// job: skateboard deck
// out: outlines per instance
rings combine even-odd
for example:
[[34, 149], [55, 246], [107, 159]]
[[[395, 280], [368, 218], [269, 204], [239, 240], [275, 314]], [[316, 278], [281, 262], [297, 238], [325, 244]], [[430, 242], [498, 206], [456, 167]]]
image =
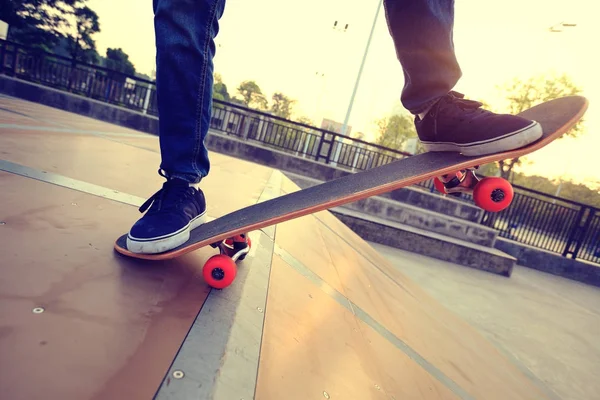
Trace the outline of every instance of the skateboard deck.
[[114, 247], [117, 252], [130, 257], [149, 260], [162, 260], [174, 258], [208, 245], [217, 246], [216, 244], [232, 237], [282, 222], [411, 185], [433, 178], [497, 161], [519, 157], [538, 150], [563, 135], [578, 122], [588, 108], [588, 100], [580, 96], [568, 96], [540, 104], [522, 112], [521, 116], [539, 122], [543, 130], [543, 136], [535, 142], [523, 148], [505, 152], [482, 156], [466, 156], [453, 152], [429, 152], [412, 156], [381, 166], [330, 181], [243, 208], [206, 223], [192, 231], [188, 241], [172, 250], [156, 254], [138, 254], [128, 251], [126, 243], [127, 234], [118, 238]]

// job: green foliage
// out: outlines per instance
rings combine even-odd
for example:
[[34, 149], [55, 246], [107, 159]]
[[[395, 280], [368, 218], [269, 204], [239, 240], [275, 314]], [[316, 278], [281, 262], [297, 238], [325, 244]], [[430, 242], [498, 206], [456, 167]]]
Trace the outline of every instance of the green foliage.
[[477, 171], [478, 174], [485, 176], [499, 176], [499, 168], [497, 164], [496, 163], [492, 163], [490, 164], [482, 165]]
[[261, 110], [266, 111], [268, 108], [268, 102], [266, 98], [263, 94], [260, 88], [255, 81], [244, 81], [238, 86], [237, 91], [241, 95], [243, 104], [248, 107], [252, 107]]
[[73, 8], [72, 14], [75, 18], [75, 28], [73, 33], [66, 33], [69, 52], [74, 61], [85, 62], [97, 62], [97, 54], [95, 42], [91, 35], [100, 32], [99, 16], [87, 6], [79, 5]]
[[[27, 46], [39, 49], [62, 56], [71, 58], [74, 64], [78, 62], [97, 64], [111, 70], [130, 75], [136, 75], [136, 70], [128, 55], [121, 48], [108, 48], [104, 58], [97, 53], [95, 41], [92, 36], [100, 31], [100, 24], [98, 14], [86, 5], [87, 0], [26, 0], [22, 1], [0, 0], [0, 7], [2, 19], [10, 24], [8, 39]], [[125, 81], [121, 74], [113, 73], [107, 73], [110, 78], [121, 83]], [[98, 72], [99, 75], [108, 75], [103, 72]]]
[[[508, 112], [512, 114], [517, 114], [536, 105], [547, 101], [565, 96], [579, 94], [582, 90], [572, 82], [568, 75], [564, 74], [560, 76], [538, 76], [532, 77], [526, 80], [515, 79], [504, 87], [503, 90], [509, 103], [508, 108]], [[501, 172], [501, 176], [509, 180], [514, 167], [521, 164], [521, 158], [501, 161], [498, 164]], [[577, 137], [583, 131], [582, 124], [583, 120], [580, 120], [565, 136]]]
[[[576, 184], [570, 181], [566, 181], [562, 183], [560, 194], [563, 198], [575, 201], [594, 206], [595, 207], [600, 208], [600, 190], [595, 190], [591, 189], [587, 186], [582, 184]], [[596, 182], [596, 187], [600, 186], [600, 182]]]
[[312, 119], [306, 116], [301, 116], [297, 118], [296, 117], [296, 122], [302, 123], [310, 126], [314, 126], [316, 125], [312, 120]]
[[[98, 14], [86, 5], [87, 0], [26, 0], [22, 1], [6, 0], [0, 0], [0, 7], [2, 19], [10, 25], [8, 39], [24, 45], [40, 49], [63, 56], [72, 58], [74, 62], [98, 64], [112, 70], [131, 75], [135, 75], [136, 71], [127, 54], [121, 48], [108, 48], [104, 58], [97, 53], [95, 41], [92, 36], [100, 31], [100, 24]], [[120, 75], [115, 74], [112, 78], [123, 81]]]
[[287, 96], [280, 92], [273, 93], [272, 99], [271, 112], [278, 116], [282, 118], [289, 119], [291, 118], [293, 106], [296, 101], [291, 99]]
[[365, 133], [361, 132], [356, 132], [349, 135], [352, 137], [359, 140], [363, 140], [364, 141], [366, 136]]
[[527, 80], [523, 80], [516, 78], [511, 82], [505, 85], [503, 89], [509, 102], [509, 112], [513, 114], [517, 114], [541, 103], [564, 96], [580, 94], [581, 89], [572, 82], [568, 75], [564, 74], [559, 76], [543, 75], [531, 77]]
[[214, 74], [213, 93], [213, 98], [219, 100], [229, 102], [232, 100], [228, 92], [226, 85], [223, 83], [221, 75], [217, 73]]
[[[406, 114], [395, 114], [388, 117], [384, 117], [376, 121], [377, 129], [375, 144], [397, 150], [403, 150], [403, 146], [407, 139], [418, 137], [412, 117]], [[420, 148], [418, 152], [423, 151]]]
[[131, 75], [135, 75], [136, 71], [134, 66], [129, 59], [129, 56], [120, 48], [107, 48], [106, 55], [104, 62], [106, 68], [126, 74]]
[[72, 26], [68, 19], [75, 15], [76, 9], [81, 7], [86, 0], [0, 0], [0, 18], [9, 24], [8, 40], [46, 51], [52, 51], [59, 43], [61, 39], [66, 38], [66, 33]]
[[216, 99], [240, 104], [250, 108], [254, 108], [263, 111], [267, 111], [281, 118], [288, 119], [292, 119], [293, 107], [297, 100], [292, 99], [281, 92], [275, 92], [272, 96], [272, 103], [270, 107], [266, 97], [257, 83], [252, 80], [248, 80], [241, 82], [237, 89], [237, 91], [241, 98], [230, 96], [225, 85], [222, 81], [220, 74], [215, 74], [215, 82], [213, 86], [213, 97]]

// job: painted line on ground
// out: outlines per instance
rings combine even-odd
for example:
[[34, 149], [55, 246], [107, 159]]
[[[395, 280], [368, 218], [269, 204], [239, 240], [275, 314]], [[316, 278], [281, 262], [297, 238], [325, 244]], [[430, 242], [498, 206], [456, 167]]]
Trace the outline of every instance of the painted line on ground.
[[0, 170], [26, 177], [68, 188], [96, 196], [139, 207], [144, 203], [146, 199], [101, 186], [49, 172], [36, 169], [8, 161], [4, 160], [0, 160]]
[[[56, 121], [39, 118], [31, 115], [16, 111], [12, 110], [12, 109], [0, 107], [0, 110], [10, 113], [16, 114], [41, 123], [60, 126], [67, 128], [68, 128], [68, 126], [60, 122]], [[35, 111], [30, 109], [29, 111], [33, 112]]]
[[474, 400], [474, 398], [440, 370], [373, 318], [369, 314], [330, 285], [290, 254], [276, 244], [274, 251], [284, 261], [299, 273], [310, 281], [316, 286], [367, 325], [376, 331], [382, 337], [404, 353], [432, 376], [439, 381], [455, 394], [462, 399], [469, 400]]
[[[560, 399], [557, 394], [528, 368], [497, 341], [493, 340], [489, 340], [491, 344], [496, 346], [498, 350], [502, 352], [507, 358], [511, 362], [541, 390], [550, 398], [554, 400], [558, 400]], [[367, 262], [377, 269], [384, 275], [394, 284], [404, 291], [410, 296], [414, 298], [415, 296], [411, 293], [409, 289], [405, 287], [395, 280], [389, 273], [384, 270], [367, 255], [362, 252], [359, 248], [353, 246], [353, 244], [345, 237], [331, 227], [316, 214], [311, 215], [324, 227], [341, 240], [348, 245]], [[287, 193], [282, 191], [282, 195]]]
[[[255, 244], [247, 258], [239, 264], [237, 277], [234, 283], [225, 290], [211, 290], [161, 385], [155, 397], [156, 400], [175, 399], [251, 399], [255, 397], [261, 347], [263, 338], [266, 308], [275, 234], [275, 227], [266, 231], [255, 231], [250, 233], [252, 239]], [[256, 202], [260, 202], [279, 196], [283, 174], [275, 170]], [[173, 379], [178, 373], [183, 373], [183, 378]], [[231, 379], [235, 379], [235, 384], [231, 384]]]
[[90, 130], [70, 128], [64, 128], [43, 126], [0, 123], [0, 129], [14, 129], [21, 130], [42, 131], [46, 131], [63, 133], [84, 134], [102, 136], [131, 137], [134, 138], [156, 138], [156, 135], [121, 132], [109, 132]]
[[[19, 108], [24, 108], [28, 112], [36, 114], [38, 113], [38, 110], [48, 111], [53, 114], [58, 115], [55, 108], [43, 105], [39, 103], [31, 102], [19, 98], [11, 97], [5, 97], [11, 101], [7, 106], [14, 106], [16, 103]], [[39, 122], [47, 124], [60, 126], [66, 128], [70, 127], [69, 126], [59, 121], [48, 119], [40, 118], [36, 116], [19, 112], [9, 108], [2, 107], [1, 110], [7, 112], [17, 114]]]

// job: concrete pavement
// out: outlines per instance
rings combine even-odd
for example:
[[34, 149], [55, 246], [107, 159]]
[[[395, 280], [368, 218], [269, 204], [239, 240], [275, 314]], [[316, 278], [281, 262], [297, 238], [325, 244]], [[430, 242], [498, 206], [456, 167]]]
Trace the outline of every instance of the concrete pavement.
[[402, 273], [406, 275], [449, 310], [458, 315], [474, 327], [519, 365], [529, 376], [548, 385], [558, 397], [567, 400], [600, 399], [600, 384], [597, 378], [600, 373], [600, 288], [573, 281], [535, 270], [517, 266], [509, 280], [480, 271], [466, 269], [456, 265], [378, 244], [369, 243]]

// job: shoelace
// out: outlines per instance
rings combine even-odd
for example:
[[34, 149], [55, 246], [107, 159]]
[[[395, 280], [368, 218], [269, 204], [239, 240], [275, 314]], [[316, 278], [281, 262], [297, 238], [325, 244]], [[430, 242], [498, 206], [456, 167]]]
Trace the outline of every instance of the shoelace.
[[482, 107], [483, 103], [474, 100], [464, 99], [464, 95], [455, 91], [451, 91], [449, 94], [451, 102], [459, 107], [463, 110], [468, 111], [476, 111]]
[[172, 204], [178, 204], [189, 192], [189, 186], [186, 184], [182, 184], [174, 182], [169, 180], [163, 184], [162, 188], [152, 195], [139, 209], [140, 212], [143, 213], [156, 201], [160, 201], [162, 207], [162, 203]]

